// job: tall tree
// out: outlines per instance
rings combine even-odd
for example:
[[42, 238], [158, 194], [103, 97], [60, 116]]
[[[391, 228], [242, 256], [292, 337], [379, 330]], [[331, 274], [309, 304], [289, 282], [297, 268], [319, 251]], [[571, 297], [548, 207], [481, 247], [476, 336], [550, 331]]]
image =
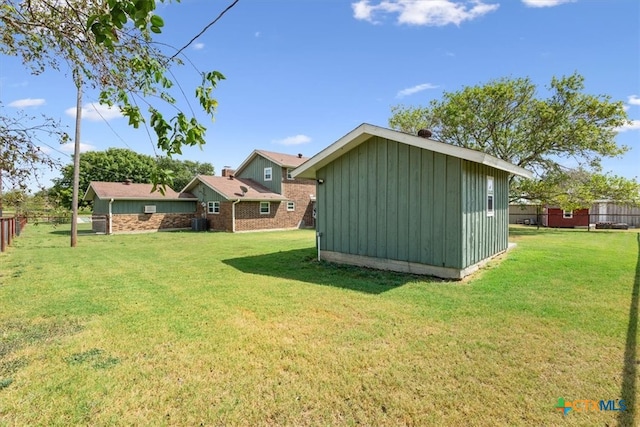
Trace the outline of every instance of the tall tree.
[[197, 174], [208, 175], [214, 175], [215, 171], [213, 165], [207, 162], [201, 162], [186, 160], [179, 160], [167, 157], [162, 157], [157, 160], [158, 167], [163, 170], [171, 171], [172, 187], [174, 190], [179, 191], [183, 189]]
[[512, 193], [518, 195], [521, 201], [532, 202], [541, 205], [557, 206], [565, 210], [572, 210], [591, 207], [597, 200], [611, 200], [621, 204], [634, 205], [640, 204], [640, 185], [637, 181], [614, 175], [588, 171], [582, 168], [559, 171], [552, 171], [537, 180], [518, 180], [513, 183]]
[[[91, 181], [123, 182], [128, 179], [138, 183], [150, 183], [152, 175], [156, 166], [156, 162], [151, 156], [140, 154], [128, 149], [110, 148], [104, 151], [90, 151], [81, 154], [79, 159], [80, 163], [79, 189], [82, 196], [86, 191]], [[72, 163], [61, 168], [62, 177], [54, 180], [54, 184], [51, 193], [56, 198], [67, 208], [71, 208], [71, 193], [73, 186], [73, 178], [74, 168]]]
[[[181, 49], [166, 54], [153, 43], [152, 34], [161, 32], [164, 23], [161, 17], [154, 13], [157, 2], [153, 0], [110, 0], [97, 2], [89, 0], [4, 0], [0, 5], [0, 53], [18, 56], [33, 73], [38, 74], [49, 68], [60, 69], [64, 63], [76, 74], [76, 81], [100, 91], [100, 103], [118, 107], [134, 128], [146, 123], [155, 132], [157, 147], [168, 156], [180, 154], [183, 146], [203, 145], [206, 128], [197, 120], [190, 106], [191, 116], [174, 107], [178, 105], [171, 88], [180, 84], [173, 79], [172, 67], [181, 65], [182, 61], [177, 56]], [[201, 83], [194, 88], [194, 97], [204, 112], [212, 118], [218, 102], [212, 97], [213, 89], [224, 76], [218, 71], [200, 72]], [[154, 174], [154, 180], [159, 184], [166, 184], [169, 178], [161, 169]], [[164, 117], [162, 104], [172, 106], [176, 114], [171, 117]], [[235, 0], [211, 24], [215, 22], [239, 0]], [[146, 106], [146, 112], [139, 105]], [[179, 88], [178, 94], [185, 88]]]
[[[213, 164], [187, 160], [184, 161], [166, 157], [155, 158], [151, 156], [138, 153], [128, 149], [118, 148], [110, 148], [104, 151], [91, 151], [83, 153], [79, 156], [80, 166], [79, 187], [81, 196], [85, 193], [91, 181], [122, 182], [129, 180], [138, 183], [152, 183], [153, 175], [158, 168], [162, 169], [171, 182], [169, 186], [178, 192], [198, 174], [210, 175], [214, 174]], [[62, 168], [61, 177], [54, 180], [54, 184], [50, 191], [50, 196], [64, 206], [71, 209], [71, 203], [74, 167], [71, 163]]]
[[[47, 153], [48, 148], [44, 144], [53, 140], [57, 143], [63, 143], [68, 142], [69, 136], [53, 118], [29, 116], [20, 112], [13, 116], [0, 114], [0, 171], [5, 183], [15, 187], [25, 188], [29, 177], [39, 177], [39, 171], [43, 166], [52, 169], [58, 165], [57, 161]], [[4, 110], [1, 101], [0, 109]]]
[[[13, 116], [0, 114], [0, 215], [2, 214], [3, 188], [25, 188], [29, 178], [37, 180], [42, 167], [53, 169], [58, 166], [58, 162], [47, 153], [39, 144], [42, 144], [42, 140], [54, 140], [60, 143], [69, 141], [69, 135], [62, 129], [57, 121], [47, 117], [34, 117], [20, 112]], [[0, 110], [4, 110], [0, 101]]]
[[[184, 48], [169, 56], [152, 44], [152, 33], [160, 33], [164, 23], [161, 17], [153, 13], [156, 7], [156, 0], [110, 0], [98, 2], [89, 0], [4, 0], [0, 5], [0, 53], [19, 56], [36, 74], [48, 67], [58, 68], [60, 61], [66, 62], [72, 71], [79, 94], [85, 82], [100, 90], [100, 102], [110, 106], [117, 105], [132, 126], [139, 127], [145, 120], [139, 103], [148, 104], [148, 125], [156, 132], [158, 148], [168, 156], [181, 153], [182, 146], [204, 145], [205, 128], [194, 116], [189, 116], [179, 109], [175, 116], [167, 120], [157, 105], [147, 102], [151, 97], [175, 107], [177, 102], [169, 90], [175, 83], [171, 78], [170, 67], [182, 63], [176, 57]], [[195, 97], [206, 114], [212, 117], [218, 102], [212, 97], [212, 91], [224, 76], [217, 71], [201, 72], [202, 83], [195, 88]], [[152, 177], [155, 189], [158, 184], [161, 192], [170, 179], [165, 171], [157, 169]], [[71, 236], [71, 247], [75, 246], [77, 209], [74, 202]], [[235, 0], [196, 37], [219, 19], [240, 0]], [[73, 190], [74, 200], [78, 197], [77, 172]], [[79, 141], [77, 139], [74, 157], [77, 161]], [[75, 135], [79, 135], [78, 124]]]
[[[629, 121], [621, 102], [616, 102], [606, 95], [592, 95], [584, 93], [584, 78], [575, 72], [573, 75], [553, 79], [547, 89], [549, 95], [545, 98], [539, 97], [536, 87], [530, 79], [524, 78], [494, 80], [484, 85], [466, 87], [457, 92], [445, 92], [440, 100], [434, 100], [426, 107], [393, 106], [389, 123], [390, 127], [415, 134], [419, 128], [427, 128], [432, 131], [434, 139], [447, 143], [484, 152], [522, 167], [530, 169], [542, 180], [549, 179], [555, 180], [566, 175], [563, 163], [567, 162], [576, 163], [602, 182], [612, 182], [600, 173], [602, 158], [619, 156], [628, 151], [627, 147], [617, 145], [615, 141], [616, 129]], [[523, 195], [517, 193], [527, 186], [512, 185], [512, 198], [517, 199]]]

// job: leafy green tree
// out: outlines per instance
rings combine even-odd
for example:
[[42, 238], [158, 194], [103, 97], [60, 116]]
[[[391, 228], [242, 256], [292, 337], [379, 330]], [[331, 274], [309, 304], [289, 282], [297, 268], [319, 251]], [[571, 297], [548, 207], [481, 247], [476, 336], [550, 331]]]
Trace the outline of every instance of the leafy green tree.
[[567, 170], [550, 172], [538, 180], [519, 180], [514, 182], [512, 192], [521, 196], [521, 200], [525, 200], [542, 205], [557, 206], [566, 210], [572, 210], [591, 207], [598, 200], [610, 200], [629, 205], [640, 205], [640, 185], [637, 181], [614, 175], [588, 171], [584, 169]]
[[[214, 175], [214, 167], [209, 163], [203, 163], [187, 160], [183, 161], [166, 157], [156, 159], [148, 155], [137, 153], [129, 149], [117, 148], [110, 148], [105, 151], [91, 151], [80, 154], [80, 195], [85, 193], [91, 181], [120, 182], [127, 180], [137, 183], [152, 183], [153, 172], [160, 168], [165, 172], [170, 181], [170, 187], [179, 192], [197, 174]], [[69, 164], [63, 167], [61, 171], [62, 176], [54, 180], [54, 184], [50, 192], [50, 197], [65, 207], [70, 208], [72, 199], [73, 173], [73, 165]]]
[[[128, 149], [110, 148], [105, 151], [91, 151], [80, 154], [80, 194], [84, 195], [91, 181], [122, 182], [129, 179], [137, 183], [150, 183], [152, 174], [156, 167], [156, 163], [153, 157], [137, 153]], [[73, 164], [62, 167], [62, 177], [55, 180], [51, 193], [53, 197], [58, 199], [63, 206], [71, 208], [71, 192], [73, 185]]]
[[166, 157], [162, 157], [157, 160], [157, 164], [160, 169], [167, 171], [171, 171], [172, 184], [171, 186], [174, 190], [179, 191], [183, 189], [197, 174], [208, 175], [214, 175], [215, 171], [213, 166], [211, 163], [186, 160], [179, 160]]
[[[49, 140], [54, 139], [61, 143], [68, 141], [68, 135], [60, 127], [59, 122], [47, 117], [38, 118], [21, 113], [11, 116], [0, 113], [0, 217], [3, 210], [3, 188], [17, 188], [24, 191], [30, 178], [38, 180], [42, 167], [52, 169], [58, 166], [58, 162], [47, 154], [38, 144], [42, 138]], [[0, 112], [4, 110], [0, 101]]]
[[[584, 93], [584, 78], [575, 72], [573, 75], [553, 79], [547, 88], [548, 96], [542, 99], [529, 78], [504, 78], [492, 81], [484, 85], [466, 87], [457, 92], [445, 92], [440, 100], [434, 100], [426, 107], [393, 106], [389, 123], [391, 127], [405, 132], [416, 133], [418, 129], [427, 128], [432, 131], [434, 139], [447, 143], [488, 153], [496, 157], [533, 171], [542, 182], [541, 187], [554, 188], [558, 179], [567, 177], [562, 164], [568, 161], [577, 162], [581, 170], [587, 171], [599, 184], [598, 189], [604, 193], [619, 194], [603, 184], [622, 184], [623, 178], [600, 174], [602, 158], [619, 156], [628, 151], [627, 147], [617, 145], [615, 141], [616, 129], [629, 121], [621, 102], [615, 102], [607, 95], [592, 95]], [[521, 193], [534, 188], [529, 184], [516, 183], [521, 179], [512, 177], [511, 199], [533, 196]], [[622, 187], [631, 189], [636, 181], [629, 180]]]
[[[152, 34], [161, 32], [164, 23], [161, 17], [154, 13], [157, 4], [156, 0], [110, 0], [102, 1], [78, 0], [4, 0], [0, 5], [0, 53], [20, 57], [31, 72], [38, 74], [49, 68], [58, 69], [64, 64], [71, 68], [77, 85], [95, 88], [100, 92], [100, 103], [117, 106], [128, 119], [131, 126], [136, 127], [145, 124], [155, 131], [157, 145], [167, 157], [180, 153], [184, 146], [205, 145], [205, 128], [195, 117], [175, 108], [178, 104], [171, 90], [180, 83], [174, 80], [171, 68], [183, 64], [178, 55], [184, 48], [176, 49], [170, 54], [165, 53], [153, 41]], [[212, 95], [217, 83], [225, 77], [217, 71], [199, 72], [201, 83], [194, 88], [194, 96], [203, 111], [212, 118], [217, 104]], [[153, 176], [154, 183], [167, 184], [170, 178], [163, 170], [156, 170]], [[170, 106], [176, 113], [171, 117], [165, 117], [162, 112], [164, 104]], [[235, 0], [210, 25], [214, 23], [239, 0]], [[186, 88], [179, 88], [178, 94]]]
[[[60, 127], [59, 123], [51, 118], [43, 117], [39, 118], [19, 113], [14, 116], [0, 114], [0, 179], [4, 179], [4, 184], [24, 189], [29, 177], [37, 178], [39, 170], [43, 166], [52, 169], [57, 166], [57, 162], [44, 151], [38, 144], [43, 139], [47, 140], [54, 139], [61, 143], [67, 142], [69, 137]], [[4, 110], [0, 101], [0, 109]]]

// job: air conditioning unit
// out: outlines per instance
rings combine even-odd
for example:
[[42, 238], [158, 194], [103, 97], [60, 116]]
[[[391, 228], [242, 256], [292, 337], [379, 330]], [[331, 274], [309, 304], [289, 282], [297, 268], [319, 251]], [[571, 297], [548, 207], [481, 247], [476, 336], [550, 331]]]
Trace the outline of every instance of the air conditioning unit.
[[156, 205], [145, 205], [144, 209], [144, 213], [156, 213]]

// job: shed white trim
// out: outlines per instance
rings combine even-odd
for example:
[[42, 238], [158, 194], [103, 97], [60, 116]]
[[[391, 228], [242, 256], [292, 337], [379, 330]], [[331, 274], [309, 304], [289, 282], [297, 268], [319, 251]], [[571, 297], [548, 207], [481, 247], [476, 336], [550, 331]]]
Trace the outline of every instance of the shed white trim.
[[375, 136], [395, 141], [420, 148], [485, 165], [516, 175], [528, 178], [533, 178], [533, 174], [525, 169], [485, 153], [444, 143], [410, 134], [365, 123], [359, 126], [308, 160], [292, 172], [293, 178], [309, 178], [314, 179], [318, 170], [369, 139], [370, 137]]

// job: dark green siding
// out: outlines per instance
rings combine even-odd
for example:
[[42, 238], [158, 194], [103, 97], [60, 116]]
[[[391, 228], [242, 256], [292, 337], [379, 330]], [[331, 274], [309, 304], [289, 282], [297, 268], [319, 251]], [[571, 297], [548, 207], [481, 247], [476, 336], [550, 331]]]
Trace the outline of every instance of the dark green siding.
[[226, 198], [201, 182], [198, 183], [194, 189], [189, 192], [199, 199], [201, 202], [218, 201], [227, 201], [227, 198]]
[[[462, 201], [464, 205], [464, 210], [462, 227], [463, 243], [463, 262], [465, 266], [472, 265], [499, 252], [506, 250], [508, 246], [508, 173], [483, 165], [467, 161], [463, 161], [463, 194]], [[494, 176], [494, 217], [487, 216], [487, 176]]]
[[[182, 201], [172, 200], [168, 201], [156, 200], [114, 200], [111, 207], [112, 214], [137, 214], [144, 213], [144, 207], [148, 205], [156, 205], [156, 213], [192, 213], [196, 211], [196, 201]], [[94, 214], [101, 214], [105, 215], [109, 213], [109, 200], [102, 200], [95, 198], [93, 210]]]
[[96, 214], [105, 215], [109, 213], [109, 200], [102, 200], [96, 197], [94, 197], [93, 204], [93, 213]]
[[[280, 166], [261, 156], [257, 155], [254, 159], [249, 162], [237, 176], [241, 178], [245, 178], [252, 179], [268, 188], [273, 192], [281, 194], [281, 188], [283, 172]], [[264, 181], [264, 168], [268, 167], [272, 167], [272, 181]]]
[[318, 171], [317, 177], [326, 181], [318, 187], [318, 231], [322, 232], [321, 250], [428, 264], [443, 267], [462, 268], [461, 192], [462, 180], [462, 160], [377, 137], [372, 138], [343, 155]]

